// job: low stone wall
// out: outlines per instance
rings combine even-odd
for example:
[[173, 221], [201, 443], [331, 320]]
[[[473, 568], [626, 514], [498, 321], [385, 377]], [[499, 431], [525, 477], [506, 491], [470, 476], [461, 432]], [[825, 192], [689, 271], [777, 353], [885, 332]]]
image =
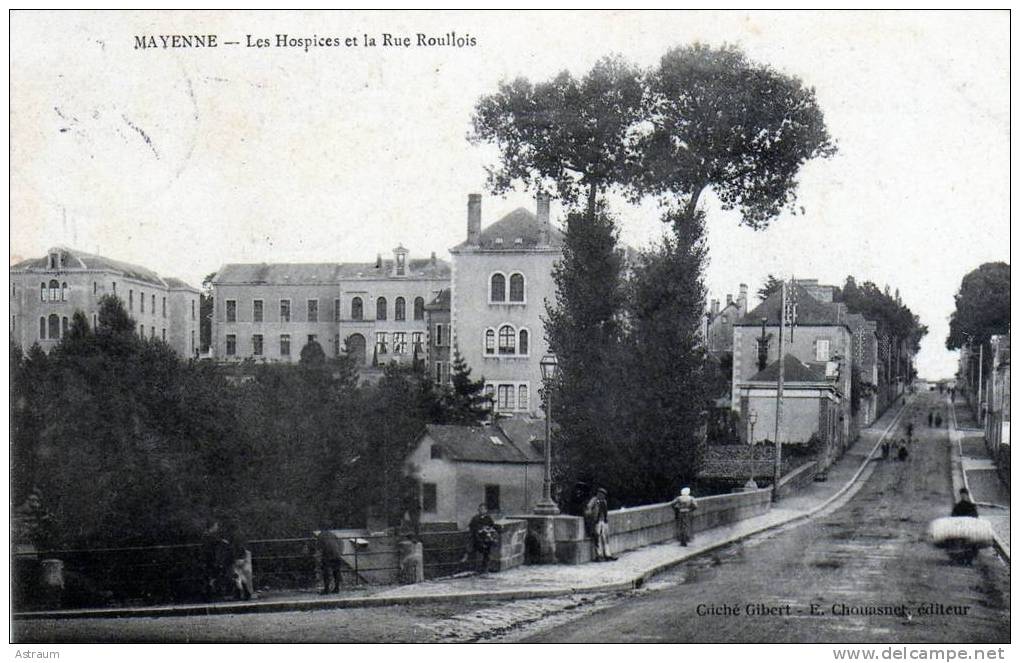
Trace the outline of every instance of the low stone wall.
[[797, 467], [780, 479], [777, 489], [778, 496], [782, 497], [799, 490], [805, 486], [811, 484], [819, 470], [819, 461], [810, 461]]
[[501, 571], [523, 565], [525, 558], [525, 544], [528, 527], [527, 521], [512, 519], [502, 519], [496, 522], [499, 532], [499, 541], [492, 551], [491, 562], [494, 570]]

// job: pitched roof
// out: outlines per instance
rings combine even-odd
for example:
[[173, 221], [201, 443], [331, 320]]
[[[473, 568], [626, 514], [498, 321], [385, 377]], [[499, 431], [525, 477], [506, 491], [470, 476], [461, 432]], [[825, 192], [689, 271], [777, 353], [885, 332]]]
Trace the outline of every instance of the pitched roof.
[[[795, 299], [797, 307], [797, 315], [796, 324], [801, 325], [825, 326], [846, 325], [846, 313], [844, 304], [822, 302], [813, 297], [804, 287], [798, 284], [793, 284], [787, 294]], [[779, 326], [780, 310], [782, 306], [782, 291], [776, 291], [734, 324], [740, 326], [760, 326], [763, 318], [767, 319], [766, 324], [770, 326]]]
[[[65, 269], [73, 270], [77, 269], [100, 270], [110, 271], [118, 273], [125, 277], [165, 287], [166, 283], [160, 276], [150, 269], [129, 263], [68, 248], [57, 248], [64, 254], [65, 262]], [[11, 271], [49, 270], [48, 255], [40, 258], [31, 259], [22, 261], [10, 267]]]
[[[510, 251], [537, 248], [540, 244], [541, 229], [536, 215], [525, 208], [517, 208], [481, 231], [477, 247], [486, 250], [506, 250]], [[549, 228], [549, 245], [553, 248], [560, 248], [563, 244], [563, 233], [550, 223]], [[465, 240], [450, 250], [454, 251], [464, 248], [477, 248]]]
[[180, 279], [173, 277], [163, 278], [169, 289], [180, 289], [192, 291], [197, 293], [199, 290]]
[[[784, 359], [784, 382], [826, 382], [824, 364], [807, 364], [790, 354], [785, 354]], [[764, 369], [750, 378], [749, 382], [774, 382], [778, 380], [779, 364], [778, 360], [773, 362]]]
[[426, 435], [442, 449], [444, 458], [452, 460], [482, 462], [525, 463], [543, 462], [541, 456], [530, 442], [531, 437], [526, 434], [527, 424], [513, 424], [509, 430], [504, 430], [510, 420], [506, 420], [497, 425], [487, 424], [474, 426], [430, 424], [426, 426]]
[[[378, 262], [360, 263], [231, 263], [223, 265], [212, 282], [219, 284], [315, 284], [336, 285], [345, 280], [388, 278], [393, 274], [393, 259]], [[418, 277], [442, 279], [449, 278], [450, 268], [446, 261], [426, 258], [407, 260], [406, 275], [393, 278], [409, 278]]]
[[425, 306], [426, 310], [450, 310], [450, 288], [444, 288]]

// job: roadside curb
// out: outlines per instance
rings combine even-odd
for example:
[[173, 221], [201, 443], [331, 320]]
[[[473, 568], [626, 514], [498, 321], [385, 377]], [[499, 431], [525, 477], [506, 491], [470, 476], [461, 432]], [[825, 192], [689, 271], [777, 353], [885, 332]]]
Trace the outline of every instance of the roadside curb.
[[[962, 436], [964, 432], [972, 429], [962, 429], [957, 426], [957, 420], [955, 412], [955, 407], [951, 401], [949, 407], [953, 428], [959, 435], [954, 443], [950, 435], [951, 460], [950, 464], [953, 487], [953, 502], [961, 487], [966, 488], [970, 493], [970, 487], [963, 465]], [[993, 530], [993, 542], [996, 549], [1002, 558], [1011, 566], [1010, 549]], [[993, 506], [999, 508], [1009, 508], [998, 505], [981, 503], [986, 506]], [[983, 429], [973, 429], [979, 431], [983, 433]]]
[[882, 442], [903, 414], [906, 406], [901, 406], [853, 475], [838, 491], [812, 509], [771, 524], [726, 538], [707, 547], [654, 566], [628, 580], [609, 583], [562, 588], [460, 592], [398, 596], [379, 596], [293, 601], [252, 602], [132, 608], [38, 611], [11, 614], [12, 620], [127, 618], [182, 616], [201, 616], [310, 611], [335, 609], [381, 607], [396, 605], [410, 605], [462, 600], [481, 600], [488, 599], [521, 600], [559, 597], [580, 594], [626, 591], [641, 588], [649, 578], [693, 559], [753, 536], [811, 518], [844, 496], [856, 484]]

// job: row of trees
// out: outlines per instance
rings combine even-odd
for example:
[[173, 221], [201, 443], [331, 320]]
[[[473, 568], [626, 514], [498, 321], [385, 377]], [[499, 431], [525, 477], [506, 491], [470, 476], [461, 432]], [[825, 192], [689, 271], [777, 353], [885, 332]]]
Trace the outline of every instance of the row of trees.
[[[706, 400], [706, 359], [698, 341], [705, 296], [703, 273], [706, 256], [704, 214], [698, 204], [710, 188], [725, 208], [739, 210], [742, 224], [761, 230], [783, 209], [794, 209], [797, 172], [806, 161], [835, 153], [813, 90], [796, 78], [748, 60], [738, 49], [697, 44], [668, 51], [654, 69], [643, 70], [618, 57], [603, 58], [581, 79], [565, 72], [538, 84], [519, 77], [477, 102], [473, 140], [496, 145], [500, 159], [489, 172], [489, 187], [498, 194], [518, 186], [556, 192], [567, 209], [563, 259], [555, 271], [557, 299], [547, 307], [546, 337], [561, 366], [554, 396], [556, 467], [564, 484], [579, 481], [605, 486], [621, 502], [633, 504], [663, 499], [696, 475], [700, 461]], [[660, 203], [665, 230], [658, 242], [640, 252], [629, 251], [619, 243], [618, 225], [607, 200], [614, 190], [632, 202], [651, 197]]]
[[965, 347], [976, 348], [985, 345], [983, 375], [990, 375], [992, 355], [986, 348], [991, 336], [1010, 333], [1010, 264], [1003, 262], [994, 262], [981, 265], [964, 276], [955, 298], [955, 308], [950, 318], [950, 330], [946, 340], [946, 349], [957, 350]]
[[11, 347], [12, 459], [13, 498], [20, 505], [33, 490], [41, 494], [49, 526], [36, 543], [45, 546], [87, 546], [161, 543], [194, 539], [209, 518], [237, 518], [250, 533], [260, 536], [294, 536], [320, 526], [360, 525], [370, 508], [380, 518], [399, 519], [408, 493], [402, 465], [425, 423], [475, 422], [486, 411], [481, 382], [473, 380], [463, 361], [456, 362], [453, 374], [455, 391], [437, 391], [422, 371], [391, 366], [376, 384], [358, 384], [356, 369], [348, 359], [328, 360], [317, 343], [306, 345], [296, 366], [246, 364], [229, 371], [208, 362], [182, 360], [161, 340], [141, 339], [120, 300], [110, 296], [101, 301], [97, 329], [91, 329], [85, 316], [76, 313], [68, 334], [47, 356], [36, 344], [26, 353]]

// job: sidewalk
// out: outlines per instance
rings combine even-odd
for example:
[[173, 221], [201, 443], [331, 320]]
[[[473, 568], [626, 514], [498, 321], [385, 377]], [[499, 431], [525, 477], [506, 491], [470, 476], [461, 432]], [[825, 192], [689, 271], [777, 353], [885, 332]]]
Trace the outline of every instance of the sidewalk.
[[970, 493], [973, 500], [978, 504], [981, 517], [989, 521], [998, 539], [997, 543], [1008, 560], [1010, 556], [1010, 491], [1001, 481], [985, 444], [983, 431], [978, 428], [965, 402], [959, 401], [950, 405], [950, 436], [954, 456], [959, 457], [961, 470], [960, 480]]
[[814, 483], [776, 503], [767, 513], [699, 533], [688, 548], [669, 542], [621, 553], [617, 562], [576, 565], [529, 565], [483, 576], [467, 574], [400, 586], [370, 586], [344, 591], [344, 595], [324, 596], [308, 591], [266, 593], [258, 601], [105, 609], [66, 610], [15, 614], [13, 618], [30, 619], [56, 618], [143, 617], [295, 611], [479, 599], [528, 599], [583, 593], [627, 590], [642, 586], [651, 576], [694, 557], [728, 545], [752, 535], [806, 518], [850, 497], [874, 468], [869, 462], [884, 434], [896, 424], [903, 407], [892, 407], [870, 427], [862, 431], [858, 440], [828, 471], [828, 481]]

